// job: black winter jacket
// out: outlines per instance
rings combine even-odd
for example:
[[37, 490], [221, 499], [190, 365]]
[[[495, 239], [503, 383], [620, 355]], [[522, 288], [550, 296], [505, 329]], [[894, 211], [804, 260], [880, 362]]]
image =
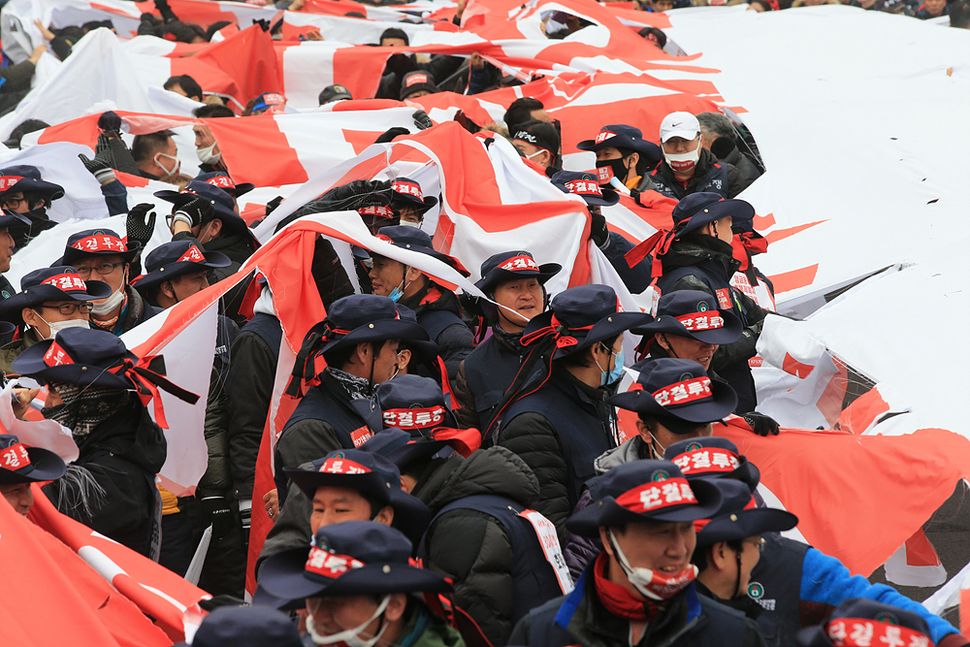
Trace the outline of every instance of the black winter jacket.
[[656, 186], [658, 192], [678, 200], [697, 192], [712, 192], [717, 193], [726, 198], [730, 195], [736, 195], [741, 191], [736, 187], [730, 187], [726, 169], [719, 164], [715, 156], [708, 150], [702, 149], [696, 166], [694, 175], [688, 180], [686, 186], [674, 176], [673, 171], [666, 161], [662, 161], [650, 176]]
[[[474, 350], [473, 334], [461, 318], [461, 309], [457, 296], [452, 292], [429, 281], [426, 286], [413, 295], [400, 300], [400, 304], [415, 312], [418, 324], [425, 328], [433, 342], [437, 345], [439, 354], [445, 363], [450, 381], [457, 378], [460, 363]], [[429, 322], [445, 313], [451, 313], [451, 321], [442, 328], [437, 320], [432, 326]]]
[[[497, 519], [483, 512], [467, 509], [453, 509], [436, 518], [425, 537], [428, 567], [452, 579], [454, 583], [454, 603], [469, 614], [492, 645], [505, 645], [511, 632], [515, 606], [512, 593], [512, 546], [504, 528]], [[412, 493], [428, 506], [434, 516], [450, 503], [466, 497], [485, 494], [507, 497], [528, 508], [539, 493], [539, 484], [531, 469], [518, 457], [501, 446], [474, 452], [467, 460], [456, 455], [446, 460], [431, 474], [418, 483]], [[546, 600], [533, 600], [531, 607]], [[549, 599], [561, 593], [552, 590]]]
[[161, 429], [151, 418], [138, 398], [132, 395], [123, 407], [96, 427], [86, 436], [77, 440], [80, 456], [73, 464], [85, 468], [104, 491], [104, 495], [89, 497], [90, 513], [86, 513], [83, 507], [72, 506], [71, 485], [76, 483], [70, 476], [54, 481], [42, 489], [61, 512], [144, 555], [149, 555], [155, 516], [157, 491], [154, 480], [165, 460], [167, 445]]

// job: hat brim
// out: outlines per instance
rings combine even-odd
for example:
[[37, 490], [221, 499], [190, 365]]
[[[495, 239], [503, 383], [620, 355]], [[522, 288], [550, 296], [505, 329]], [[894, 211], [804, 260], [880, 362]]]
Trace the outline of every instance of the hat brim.
[[690, 481], [690, 486], [693, 491], [698, 503], [681, 505], [662, 509], [651, 514], [634, 512], [618, 504], [612, 496], [604, 497], [601, 501], [595, 502], [571, 516], [566, 522], [566, 527], [575, 534], [588, 537], [598, 536], [598, 528], [603, 527], [619, 526], [631, 523], [653, 522], [685, 522], [708, 518], [720, 509], [722, 498], [720, 490], [713, 484], [702, 480]]
[[237, 198], [253, 190], [256, 186], [252, 183], [240, 183], [232, 187], [224, 188], [226, 187], [220, 187], [235, 198]]
[[690, 480], [696, 478], [729, 479], [737, 480], [746, 484], [751, 492], [755, 490], [760, 481], [760, 470], [742, 454], [738, 456], [740, 464], [738, 468], [730, 472], [718, 472], [704, 473], [692, 475], [684, 475]]
[[591, 196], [583, 195], [581, 196], [588, 205], [601, 206], [612, 206], [618, 203], [620, 199], [619, 195], [615, 190], [607, 188], [599, 187], [603, 197], [593, 195]]
[[209, 251], [204, 254], [206, 260], [200, 263], [191, 261], [184, 261], [167, 264], [156, 270], [142, 276], [133, 285], [139, 291], [187, 273], [212, 270], [228, 267], [232, 262], [228, 256], [219, 252]]
[[542, 285], [555, 276], [562, 270], [562, 265], [555, 263], [546, 263], [538, 266], [538, 271], [531, 270], [511, 271], [496, 267], [489, 271], [487, 275], [474, 284], [485, 293], [489, 293], [502, 283], [507, 282], [515, 281], [528, 278], [534, 278]]
[[24, 177], [4, 191], [0, 193], [2, 195], [12, 192], [33, 192], [44, 193], [49, 200], [55, 200], [63, 197], [65, 193], [63, 187], [54, 183], [27, 177]]
[[51, 285], [36, 285], [12, 296], [0, 303], [0, 319], [17, 323], [22, 323], [22, 310], [50, 301], [65, 301], [88, 302], [107, 298], [112, 292], [110, 286], [102, 281], [93, 280], [85, 282], [86, 290], [84, 294], [70, 294]]
[[[595, 343], [608, 339], [613, 338], [626, 331], [646, 324], [653, 320], [651, 314], [636, 312], [617, 312], [603, 318], [587, 331], [568, 331], [567, 335], [577, 339], [578, 344], [555, 349], [552, 359], [556, 360], [584, 349], [591, 347]], [[545, 314], [551, 315], [551, 311]]]
[[746, 201], [737, 199], [725, 199], [709, 204], [688, 218], [675, 225], [674, 230], [678, 238], [707, 224], [729, 216], [742, 221], [754, 219], [755, 213], [754, 207]]
[[639, 413], [656, 414], [662, 416], [668, 416], [689, 422], [701, 424], [718, 421], [732, 413], [737, 405], [737, 396], [734, 390], [725, 382], [712, 377], [711, 382], [712, 399], [692, 402], [684, 404], [666, 407], [659, 404], [650, 392], [642, 390], [629, 391], [611, 396], [607, 401], [614, 406]]
[[[798, 522], [797, 516], [784, 510], [769, 508], [755, 508], [747, 510], [742, 510], [714, 518], [697, 534], [697, 547], [710, 546], [718, 542], [740, 540], [770, 532], [781, 532], [794, 528]], [[692, 480], [691, 487], [695, 486]]]
[[405, 195], [391, 192], [391, 205], [394, 201], [407, 203], [408, 205], [419, 209], [422, 214], [426, 212], [436, 205], [438, 202], [437, 198], [430, 196], [425, 197], [419, 202], [415, 196], [405, 196]]
[[[12, 368], [15, 373], [29, 376], [46, 381], [59, 381], [82, 386], [95, 385], [119, 389], [127, 390], [132, 388], [132, 383], [124, 377], [107, 372], [101, 367], [82, 364], [67, 364], [56, 366], [49, 366], [44, 361], [44, 356], [54, 340], [44, 340], [31, 346], [21, 353], [13, 362]], [[136, 356], [128, 350], [126, 357], [133, 360], [137, 360]]]
[[[248, 225], [233, 209], [218, 201], [209, 199], [215, 214], [215, 218], [220, 220], [228, 233], [240, 233], [249, 232]], [[171, 203], [177, 208], [199, 197], [206, 198], [195, 194], [169, 190], [155, 191], [154, 196]]]
[[645, 337], [660, 333], [676, 335], [693, 339], [708, 344], [720, 345], [734, 343], [741, 335], [744, 329], [740, 320], [731, 310], [718, 310], [719, 313], [725, 324], [719, 328], [700, 331], [690, 331], [672, 315], [661, 315], [654, 321], [631, 332]]
[[120, 256], [125, 262], [130, 263], [140, 253], [142, 246], [140, 242], [135, 240], [130, 240], [126, 241], [127, 251], [108, 250], [104, 251], [84, 251], [71, 248], [65, 249], [64, 255], [49, 266], [54, 267], [68, 265], [72, 265], [75, 261], [90, 258], [113, 256]]
[[19, 473], [15, 471], [0, 467], [0, 484], [11, 484], [52, 481], [62, 477], [66, 471], [66, 464], [58, 455], [51, 451], [37, 447], [27, 447], [26, 450], [33, 469], [26, 473]]
[[452, 587], [440, 576], [430, 571], [403, 564], [375, 562], [347, 572], [333, 580], [322, 581], [311, 579], [304, 574], [309, 548], [302, 547], [282, 551], [267, 558], [259, 571], [259, 586], [278, 601], [293, 602], [313, 597], [423, 592], [448, 592]]
[[22, 215], [12, 211], [2, 210], [0, 213], [0, 228], [7, 228], [26, 225], [30, 225], [31, 223], [29, 219]]
[[391, 339], [400, 339], [424, 341], [430, 341], [426, 330], [415, 322], [406, 321], [398, 319], [381, 319], [354, 329], [348, 334], [332, 340], [322, 347], [321, 352], [325, 353], [338, 348], [369, 342], [380, 341]]

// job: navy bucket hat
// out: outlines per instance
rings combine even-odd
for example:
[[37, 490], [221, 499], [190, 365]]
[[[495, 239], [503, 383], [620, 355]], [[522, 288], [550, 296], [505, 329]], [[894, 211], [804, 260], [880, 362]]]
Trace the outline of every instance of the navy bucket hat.
[[467, 277], [470, 273], [457, 258], [445, 254], [434, 249], [432, 239], [427, 233], [415, 227], [404, 225], [383, 226], [376, 237], [401, 248], [422, 253], [435, 258], [447, 264], [461, 274]]
[[844, 601], [833, 610], [827, 621], [818, 626], [799, 630], [794, 643], [800, 647], [861, 647], [894, 645], [934, 647], [931, 631], [925, 619], [914, 612], [867, 599], [857, 598]]
[[416, 208], [423, 214], [437, 204], [437, 198], [430, 196], [424, 196], [421, 186], [416, 180], [406, 177], [398, 177], [391, 182], [391, 192], [390, 196], [392, 203], [397, 202], [407, 204]]
[[720, 508], [723, 497], [716, 485], [704, 480], [688, 481], [676, 465], [668, 461], [640, 460], [618, 466], [598, 477], [592, 504], [572, 515], [566, 522], [567, 529], [580, 536], [598, 536], [598, 528], [649, 521], [682, 522], [708, 518]]
[[80, 231], [69, 237], [62, 257], [53, 263], [51, 267], [57, 266], [72, 265], [77, 262], [94, 257], [102, 256], [119, 256], [126, 262], [130, 263], [138, 254], [141, 248], [141, 242], [134, 240], [125, 242], [115, 231], [105, 228]]
[[320, 351], [325, 352], [339, 348], [362, 343], [395, 339], [414, 339], [428, 342], [427, 332], [415, 321], [408, 321], [401, 317], [395, 303], [389, 297], [362, 294], [344, 297], [334, 302], [329, 310], [327, 319], [315, 326], [326, 340]]
[[663, 459], [676, 463], [688, 478], [700, 477], [722, 479], [736, 479], [746, 484], [752, 493], [760, 481], [760, 472], [756, 466], [740, 453], [736, 445], [730, 440], [716, 436], [693, 438], [673, 443], [666, 448]]
[[480, 269], [481, 279], [474, 284], [485, 293], [490, 295], [500, 283], [527, 278], [535, 278], [540, 284], [544, 284], [562, 270], [562, 266], [556, 263], [538, 264], [531, 252], [523, 250], [513, 250], [495, 254], [484, 261]]
[[181, 191], [165, 190], [155, 192], [154, 196], [173, 204], [173, 209], [177, 209], [197, 198], [202, 198], [210, 203], [213, 209], [215, 219], [219, 219], [228, 233], [251, 233], [245, 221], [235, 211], [235, 200], [227, 191], [216, 185], [195, 178], [187, 184]]
[[18, 436], [4, 434], [0, 436], [0, 485], [51, 481], [57, 479], [64, 475], [66, 468], [65, 462], [54, 452], [37, 447], [28, 447], [20, 442]]
[[714, 297], [705, 292], [697, 290], [677, 290], [663, 295], [658, 303], [655, 321], [632, 331], [645, 337], [660, 333], [687, 337], [708, 344], [729, 344], [737, 340], [743, 332], [743, 327], [739, 318], [730, 309], [720, 310]]
[[49, 202], [64, 196], [64, 189], [60, 185], [50, 182], [44, 181], [41, 177], [40, 171], [36, 167], [28, 165], [17, 165], [0, 169], [0, 196], [14, 192], [35, 192], [44, 194]]
[[229, 175], [222, 170], [199, 174], [195, 179], [206, 183], [221, 189], [234, 198], [238, 199], [241, 196], [253, 190], [256, 186], [251, 183], [235, 183]]
[[643, 363], [638, 377], [629, 391], [612, 396], [607, 402], [620, 408], [637, 412], [673, 418], [699, 424], [718, 421], [732, 413], [737, 403], [737, 397], [733, 389], [726, 383], [717, 379], [711, 379], [699, 363], [689, 360], [670, 358], [662, 358]]
[[[302, 647], [302, 643], [296, 623], [282, 613], [272, 608], [248, 606], [222, 607], [214, 610], [204, 618], [191, 643], [191, 647]], [[175, 647], [189, 647], [189, 643], [180, 643]]]
[[180, 276], [184, 274], [227, 267], [231, 264], [229, 257], [222, 253], [213, 251], [203, 252], [194, 240], [182, 240], [167, 243], [160, 245], [147, 255], [144, 262], [146, 273], [136, 282], [135, 287], [141, 292], [148, 288]]
[[693, 231], [710, 223], [728, 216], [742, 221], [753, 220], [755, 213], [753, 206], [744, 200], [734, 199], [724, 199], [719, 194], [708, 192], [697, 192], [689, 195], [680, 200], [673, 210], [672, 215], [676, 237], [679, 238]]
[[440, 385], [433, 379], [410, 374], [400, 376], [382, 383], [376, 389], [376, 402], [381, 411], [384, 427], [401, 429], [416, 437], [424, 435], [425, 431], [438, 427], [458, 427], [457, 421], [445, 396]]
[[613, 189], [600, 186], [598, 176], [592, 173], [583, 172], [559, 171], [552, 176], [551, 182], [563, 192], [578, 195], [589, 205], [600, 206], [612, 206], [619, 202], [619, 194]]
[[592, 284], [568, 289], [556, 295], [552, 300], [550, 309], [532, 319], [523, 332], [522, 344], [527, 345], [539, 337], [551, 334], [555, 335], [555, 351], [551, 359], [555, 360], [590, 347], [595, 343], [614, 338], [624, 331], [645, 325], [654, 319], [650, 314], [639, 312], [623, 312], [614, 289], [605, 285]]
[[599, 132], [594, 139], [581, 141], [577, 145], [578, 150], [595, 151], [609, 147], [632, 150], [642, 154], [653, 163], [662, 160], [662, 151], [658, 145], [644, 139], [641, 129], [632, 126], [621, 124], [605, 125]]
[[316, 533], [313, 546], [282, 551], [267, 558], [259, 571], [259, 587], [278, 601], [301, 601], [309, 597], [323, 597], [349, 595], [378, 595], [419, 592], [441, 593], [450, 591], [452, 587], [443, 577], [430, 571], [411, 565], [412, 543], [399, 530], [374, 522], [350, 521], [321, 527]]

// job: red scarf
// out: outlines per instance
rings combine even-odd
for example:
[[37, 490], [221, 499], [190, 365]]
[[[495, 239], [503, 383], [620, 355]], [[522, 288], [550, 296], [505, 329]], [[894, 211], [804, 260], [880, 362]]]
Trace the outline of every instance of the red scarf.
[[606, 575], [610, 557], [604, 552], [597, 557], [593, 567], [595, 589], [597, 596], [608, 612], [618, 617], [633, 621], [640, 621], [651, 622], [663, 607], [660, 603], [642, 598], [631, 592], [626, 588], [610, 581]]

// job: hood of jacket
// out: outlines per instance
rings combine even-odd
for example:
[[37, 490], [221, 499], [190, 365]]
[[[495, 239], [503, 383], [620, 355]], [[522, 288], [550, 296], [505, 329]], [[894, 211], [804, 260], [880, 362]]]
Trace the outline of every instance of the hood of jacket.
[[639, 460], [652, 458], [649, 448], [640, 436], [638, 435], [615, 448], [606, 451], [594, 460], [594, 469], [597, 475], [602, 475], [614, 467]]
[[426, 503], [433, 514], [455, 500], [470, 496], [487, 494], [507, 497], [527, 507], [539, 496], [539, 484], [537, 478], [529, 467], [520, 457], [501, 446], [495, 446], [485, 450], [477, 451], [456, 466], [435, 492], [428, 491]]

